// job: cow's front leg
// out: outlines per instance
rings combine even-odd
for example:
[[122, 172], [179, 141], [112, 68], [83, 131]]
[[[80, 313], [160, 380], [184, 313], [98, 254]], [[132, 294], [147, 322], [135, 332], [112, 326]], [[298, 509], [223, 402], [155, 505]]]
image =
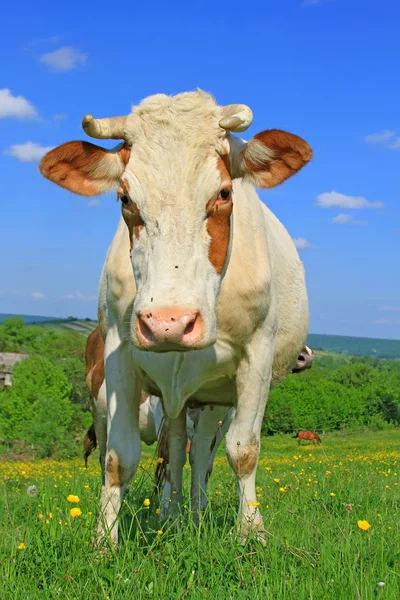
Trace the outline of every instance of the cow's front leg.
[[140, 399], [140, 388], [132, 357], [131, 349], [129, 343], [122, 341], [117, 328], [113, 327], [108, 331], [105, 347], [105, 370], [107, 397], [107, 449], [105, 459], [105, 477], [101, 498], [101, 509], [98, 526], [98, 533], [100, 538], [109, 533], [114, 544], [118, 543], [118, 529], [117, 518], [127, 485], [136, 471], [140, 458], [141, 448], [138, 415]]
[[190, 449], [190, 461], [192, 470], [191, 487], [191, 504], [193, 512], [193, 518], [197, 522], [201, 513], [206, 509], [207, 503], [207, 490], [208, 480], [211, 474], [216, 453], [229, 426], [229, 419], [227, 413], [229, 408], [211, 405], [199, 411], [198, 421], [195, 425], [193, 436]]
[[187, 441], [186, 418], [186, 408], [184, 408], [176, 419], [166, 419], [164, 426], [168, 437], [168, 463], [166, 473], [166, 480], [164, 486], [161, 503], [162, 507], [162, 519], [168, 518], [175, 519], [178, 515], [178, 507], [182, 499], [182, 480], [183, 470], [186, 460], [186, 447]]
[[243, 541], [250, 530], [256, 531], [260, 541], [264, 542], [262, 517], [259, 511], [255, 485], [256, 472], [260, 448], [260, 435], [263, 416], [270, 386], [273, 354], [273, 349], [254, 340], [252, 345], [246, 349], [246, 354], [239, 366], [237, 374], [237, 404], [226, 439], [227, 455], [230, 463], [237, 476], [239, 492], [239, 513], [240, 529]]

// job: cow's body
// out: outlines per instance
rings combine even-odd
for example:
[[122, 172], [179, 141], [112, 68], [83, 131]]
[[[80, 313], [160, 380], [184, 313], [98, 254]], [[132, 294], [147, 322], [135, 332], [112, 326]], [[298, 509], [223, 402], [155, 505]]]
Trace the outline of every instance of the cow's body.
[[260, 429], [270, 387], [282, 380], [291, 369], [305, 341], [308, 327], [308, 307], [303, 268], [290, 236], [275, 216], [261, 203], [252, 185], [274, 187], [295, 173], [311, 159], [311, 149], [305, 141], [295, 135], [276, 130], [263, 131], [247, 143], [231, 135], [230, 131], [243, 131], [251, 124], [251, 110], [242, 104], [218, 107], [212, 97], [200, 91], [172, 97], [161, 95], [148, 98], [127, 117], [99, 120], [86, 116], [82, 125], [92, 137], [124, 139], [125, 143], [111, 152], [86, 143], [72, 142], [53, 150], [41, 160], [41, 173], [58, 184], [83, 195], [95, 195], [117, 186], [123, 215], [107, 256], [100, 284], [99, 323], [105, 339], [105, 369], [107, 400], [107, 448], [101, 505], [105, 522], [113, 540], [117, 541], [116, 518], [126, 486], [136, 470], [140, 455], [139, 407], [141, 390], [162, 396], [167, 425], [170, 462], [169, 481], [172, 491], [171, 513], [175, 512], [181, 497], [183, 467], [186, 457], [186, 406], [216, 406], [202, 411], [192, 441], [192, 507], [201, 507], [205, 476], [218, 417], [231, 407], [235, 408], [227, 438], [227, 457], [238, 478], [242, 530], [263, 528], [254, 485], [260, 445]]
[[[245, 421], [251, 416], [255, 421], [254, 428], [245, 426], [243, 436], [240, 420], [236, 428], [228, 433], [228, 456], [232, 465], [242, 471], [244, 483], [240, 493], [242, 510], [254, 524], [261, 521], [260, 513], [254, 510], [252, 502], [256, 502], [254, 481], [259, 445], [259, 431], [270, 386], [279, 383], [290, 370], [304, 344], [308, 329], [308, 307], [303, 268], [291, 238], [277, 218], [263, 205], [252, 187], [240, 182], [234, 182], [235, 206], [233, 242], [229, 268], [223, 281], [217, 307], [218, 341], [212, 347], [187, 353], [175, 352], [156, 354], [126, 347], [127, 370], [133, 373], [137, 368], [141, 385], [148, 393], [162, 395], [165, 411], [173, 428], [186, 402], [202, 405], [212, 404], [224, 407], [238, 407], [237, 388], [242, 386], [241, 407]], [[108, 297], [108, 313], [116, 324], [113, 332], [107, 331], [106, 358], [122, 347], [121, 341], [129, 338], [129, 316], [135, 297], [135, 286], [129, 258], [129, 235], [122, 218], [108, 253], [100, 285], [99, 321], [104, 322], [107, 317], [101, 311]], [[200, 433], [192, 440], [193, 453], [191, 460], [194, 480], [201, 479], [201, 488], [206, 488], [204, 478], [196, 473], [206, 473], [204, 463], [209, 461], [209, 438], [214, 436], [215, 421], [209, 437], [202, 440]], [[183, 421], [179, 431], [182, 439], [177, 455], [176, 473], [170, 474], [178, 480], [173, 498], [176, 502], [181, 489], [180, 472], [184, 462], [184, 446], [186, 442]], [[245, 360], [246, 352], [252, 355], [254, 366], [249, 372]], [[195, 489], [192, 493], [196, 498], [201, 492]], [[259, 406], [255, 415], [253, 407], [254, 403]], [[215, 419], [224, 420], [215, 413]], [[107, 381], [113, 379], [112, 373]]]

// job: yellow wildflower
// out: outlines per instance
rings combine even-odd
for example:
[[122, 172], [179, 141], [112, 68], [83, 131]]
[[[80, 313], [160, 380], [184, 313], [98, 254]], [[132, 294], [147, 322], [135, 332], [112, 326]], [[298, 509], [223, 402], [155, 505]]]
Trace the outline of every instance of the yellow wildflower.
[[18, 550], [22, 550], [25, 549], [25, 545], [24, 542], [21, 542], [18, 547]]
[[43, 514], [41, 513], [39, 513], [38, 518], [41, 519], [43, 518]]
[[147, 498], [146, 498], [143, 503], [143, 504], [145, 507], [149, 507], [150, 505], [150, 500]]
[[277, 483], [281, 482], [280, 481], [280, 479], [278, 478], [274, 478], [274, 482]]
[[335, 497], [337, 495], [335, 493], [331, 492], [330, 495], [331, 497]]
[[281, 488], [280, 486], [279, 491], [282, 493], [286, 492], [286, 488], [282, 487]]
[[53, 513], [50, 512], [49, 514], [49, 518], [52, 519], [53, 517]]
[[155, 514], [160, 514], [161, 513], [161, 509], [159, 508], [158, 509], [157, 508], [155, 512], [157, 513]]
[[160, 464], [162, 464], [164, 462], [164, 458], [160, 457], [157, 459], [157, 463]]
[[67, 501], [71, 503], [79, 503], [80, 500], [78, 496], [70, 494], [67, 498]]
[[70, 516], [74, 518], [82, 515], [82, 512], [80, 508], [77, 507], [75, 508], [70, 509]]
[[359, 520], [358, 523], [357, 522], [359, 528], [364, 531], [368, 531], [371, 527], [371, 525], [367, 522], [369, 521], [363, 520]]
[[157, 533], [160, 537], [163, 533], [163, 530], [158, 530]]

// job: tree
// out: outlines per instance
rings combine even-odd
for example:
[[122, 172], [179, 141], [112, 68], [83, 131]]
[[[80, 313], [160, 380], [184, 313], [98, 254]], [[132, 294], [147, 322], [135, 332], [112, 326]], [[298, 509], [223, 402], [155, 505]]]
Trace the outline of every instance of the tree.
[[43, 396], [60, 400], [68, 399], [71, 390], [71, 386], [66, 376], [60, 367], [41, 357], [33, 357], [20, 362], [14, 369], [12, 380], [12, 386], [3, 393], [0, 417], [0, 435], [8, 441], [19, 439], [25, 429], [26, 424], [32, 419], [35, 411], [35, 405], [39, 398]]

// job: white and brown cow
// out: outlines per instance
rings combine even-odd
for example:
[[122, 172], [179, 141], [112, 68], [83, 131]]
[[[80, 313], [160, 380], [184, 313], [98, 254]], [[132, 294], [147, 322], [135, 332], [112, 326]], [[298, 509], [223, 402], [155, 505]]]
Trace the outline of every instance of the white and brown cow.
[[[289, 373], [305, 341], [308, 328], [308, 306], [303, 267], [293, 243], [285, 228], [259, 199], [252, 185], [268, 188], [278, 185], [301, 169], [312, 157], [311, 147], [300, 137], [280, 130], [266, 130], [246, 142], [231, 134], [244, 131], [252, 122], [252, 111], [244, 105], [218, 106], [211, 95], [198, 91], [170, 97], [162, 94], [147, 98], [127, 116], [97, 120], [88, 114], [83, 121], [83, 129], [92, 137], [124, 140], [113, 151], [85, 142], [70, 142], [52, 150], [41, 160], [42, 175], [75, 193], [90, 196], [117, 189], [123, 213], [106, 259], [100, 283], [99, 322], [105, 342], [105, 368], [107, 399], [107, 443], [105, 478], [101, 501], [100, 535], [104, 534], [103, 521], [114, 542], [118, 540], [117, 516], [126, 486], [136, 471], [140, 456], [139, 410], [141, 390], [161, 396], [169, 433], [170, 481], [174, 494], [169, 508], [174, 515], [181, 498], [183, 466], [186, 458], [186, 405], [196, 406], [212, 404], [222, 409], [235, 408], [227, 438], [227, 457], [238, 479], [242, 533], [251, 528], [262, 534], [262, 518], [257, 508], [255, 478], [260, 446], [260, 430], [269, 390]], [[204, 433], [211, 428], [201, 422], [212, 413], [202, 410], [192, 442], [192, 502], [200, 501], [201, 476], [210, 455]]]

